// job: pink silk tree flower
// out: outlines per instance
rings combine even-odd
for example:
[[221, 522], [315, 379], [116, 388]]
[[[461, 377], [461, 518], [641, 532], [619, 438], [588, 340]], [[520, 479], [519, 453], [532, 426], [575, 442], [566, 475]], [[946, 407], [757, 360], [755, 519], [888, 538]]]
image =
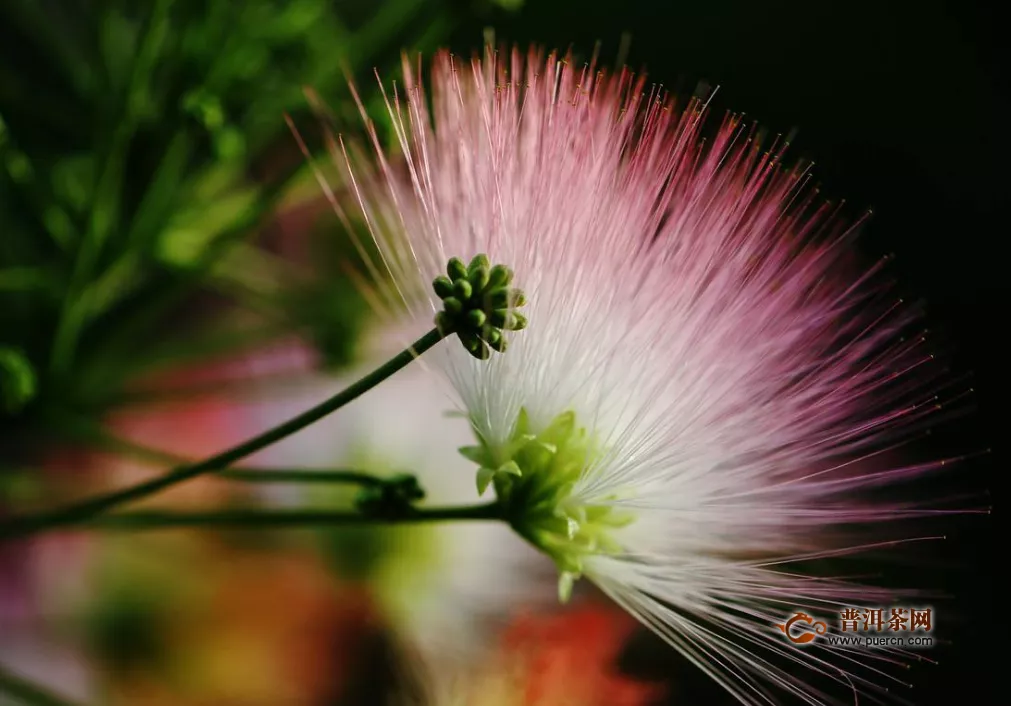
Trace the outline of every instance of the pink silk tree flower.
[[[561, 600], [567, 599], [576, 580], [585, 577], [745, 703], [771, 703], [778, 689], [817, 704], [831, 699], [813, 685], [821, 678], [871, 690], [882, 664], [902, 657], [895, 651], [814, 645], [800, 649], [775, 628], [797, 610], [828, 617], [851, 605], [881, 605], [894, 594], [846, 580], [835, 563], [899, 541], [893, 520], [925, 513], [924, 507], [880, 493], [933, 467], [892, 464], [890, 454], [928, 422], [938, 385], [920, 335], [909, 335], [916, 318], [880, 278], [880, 265], [862, 270], [851, 248], [857, 222], [848, 224], [808, 186], [807, 168], [783, 165], [783, 149], [733, 115], [708, 128], [704, 100], [679, 104], [628, 71], [613, 74], [555, 55], [490, 52], [468, 64], [442, 52], [435, 60], [427, 96], [418, 70], [405, 61], [403, 86], [385, 94], [400, 155], [387, 157], [373, 129], [376, 156], [369, 161], [337, 140], [332, 151], [356, 197], [355, 213], [338, 211], [346, 220], [363, 222], [377, 249], [370, 298], [416, 337], [449, 310], [447, 291], [466, 298], [488, 283], [519, 286], [525, 294], [503, 297], [502, 337], [486, 338], [495, 355], [473, 339], [440, 344], [418, 361], [447, 381], [472, 429], [475, 443], [459, 450], [476, 465], [478, 493], [493, 490], [504, 520], [557, 564]], [[451, 290], [463, 278], [476, 285]], [[511, 308], [524, 303], [522, 320]]]

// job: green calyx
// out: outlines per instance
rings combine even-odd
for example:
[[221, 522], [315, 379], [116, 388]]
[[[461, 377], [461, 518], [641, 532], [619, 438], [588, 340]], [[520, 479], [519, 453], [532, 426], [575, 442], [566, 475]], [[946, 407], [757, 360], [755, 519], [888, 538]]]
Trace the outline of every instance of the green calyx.
[[574, 582], [582, 576], [584, 559], [587, 555], [618, 553], [621, 547], [610, 537], [613, 530], [626, 526], [634, 520], [634, 515], [616, 509], [608, 504], [588, 504], [573, 495], [573, 490], [584, 469], [601, 452], [584, 429], [578, 426], [573, 412], [562, 413], [542, 430], [532, 431], [526, 410], [521, 410], [512, 435], [506, 443], [495, 447], [484, 444], [458, 449], [462, 455], [479, 465], [477, 480], [479, 495], [493, 485], [504, 517], [518, 533], [554, 560], [560, 571], [559, 596], [562, 603], [569, 599]]
[[500, 264], [492, 266], [487, 256], [480, 253], [467, 266], [458, 258], [452, 258], [447, 265], [447, 275], [436, 277], [432, 286], [444, 305], [435, 318], [436, 327], [445, 335], [455, 333], [467, 351], [478, 360], [488, 360], [491, 350], [501, 353], [507, 349], [507, 342], [502, 331], [517, 331], [526, 327], [527, 319], [515, 310], [524, 305], [526, 300], [522, 291], [509, 286], [513, 277], [512, 269]]

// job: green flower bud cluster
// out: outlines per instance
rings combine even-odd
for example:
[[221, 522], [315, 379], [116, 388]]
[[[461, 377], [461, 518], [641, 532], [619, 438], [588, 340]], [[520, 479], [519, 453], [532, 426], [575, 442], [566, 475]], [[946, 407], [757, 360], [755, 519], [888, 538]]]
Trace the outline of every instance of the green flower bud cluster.
[[633, 522], [634, 516], [605, 502], [589, 504], [573, 495], [573, 490], [583, 471], [600, 452], [585, 430], [577, 426], [574, 412], [562, 413], [543, 429], [533, 433], [526, 410], [521, 410], [511, 438], [505, 443], [493, 448], [486, 444], [458, 449], [462, 455], [479, 465], [477, 480], [479, 495], [493, 484], [504, 516], [518, 533], [554, 560], [559, 570], [559, 598], [568, 601], [574, 582], [582, 576], [585, 557], [592, 554], [615, 554], [622, 548], [611, 538], [612, 532]]
[[435, 322], [440, 332], [446, 335], [455, 333], [467, 351], [478, 360], [488, 360], [491, 351], [504, 352], [508, 345], [502, 331], [517, 331], [526, 327], [527, 319], [515, 310], [527, 302], [522, 291], [509, 286], [513, 278], [513, 270], [501, 264], [492, 266], [487, 256], [480, 253], [467, 266], [458, 258], [452, 258], [447, 265], [447, 275], [437, 277], [433, 282], [433, 287], [443, 304], [443, 309], [436, 315]]

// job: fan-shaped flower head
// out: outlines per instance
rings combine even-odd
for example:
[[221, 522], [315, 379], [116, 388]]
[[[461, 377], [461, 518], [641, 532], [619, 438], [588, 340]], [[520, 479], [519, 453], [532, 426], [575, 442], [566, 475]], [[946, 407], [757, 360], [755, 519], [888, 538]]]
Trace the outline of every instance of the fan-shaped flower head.
[[455, 342], [444, 343], [420, 359], [449, 380], [473, 429], [476, 443], [460, 451], [476, 463], [479, 490], [491, 485], [512, 528], [556, 561], [563, 600], [577, 578], [586, 577], [747, 703], [769, 699], [763, 679], [816, 703], [828, 698], [775, 665], [778, 658], [792, 656], [833, 679], [851, 679], [815, 651], [798, 654], [771, 625], [793, 609], [824, 610], [885, 595], [844, 581], [801, 574], [785, 562], [853, 553], [853, 531], [916, 511], [911, 506], [867, 500], [868, 492], [918, 470], [878, 468], [873, 461], [935, 406], [916, 396], [922, 377], [908, 374], [929, 357], [919, 351], [920, 337], [899, 338], [912, 318], [870, 273], [852, 269], [851, 231], [806, 187], [806, 170], [781, 165], [782, 144], [767, 144], [737, 116], [728, 116], [711, 136], [704, 136], [705, 105], [698, 98], [681, 106], [626, 71], [614, 75], [552, 55], [491, 52], [467, 65], [442, 52], [434, 62], [430, 99], [407, 62], [403, 87], [386, 96], [403, 158], [402, 166], [385, 157], [377, 139], [377, 179], [355, 164], [350, 151], [334, 145], [379, 253], [373, 267], [392, 284], [374, 290], [375, 304], [413, 320], [419, 334], [443, 307], [445, 276], [463, 277], [462, 263], [482, 254], [513, 269], [513, 284], [525, 291], [525, 330], [506, 334], [509, 350], [484, 361]]

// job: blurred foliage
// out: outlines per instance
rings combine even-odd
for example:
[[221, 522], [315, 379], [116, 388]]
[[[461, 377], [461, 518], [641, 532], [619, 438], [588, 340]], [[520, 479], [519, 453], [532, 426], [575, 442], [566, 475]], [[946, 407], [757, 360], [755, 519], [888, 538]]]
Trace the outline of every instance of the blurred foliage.
[[[403, 47], [428, 48], [443, 38], [455, 9], [442, 0], [248, 0], [179, 0], [8, 0], [0, 10], [0, 444], [14, 426], [51, 430], [62, 416], [95, 414], [113, 405], [132, 380], [158, 362], [224, 353], [276, 333], [307, 330], [329, 359], [346, 361], [365, 309], [342, 277], [300, 277], [253, 239], [290, 181], [305, 164], [283, 119], [287, 112], [296, 124], [316, 124], [302, 90], [308, 85], [337, 108], [348, 102], [347, 77], [368, 89], [372, 68], [392, 69]], [[219, 319], [236, 302], [262, 315], [242, 333]]]
[[159, 552], [144, 551], [129, 541], [105, 540], [97, 549], [88, 567], [86, 581], [92, 584], [93, 596], [77, 599], [82, 605], [75, 606], [69, 623], [61, 627], [70, 634], [79, 635], [88, 648], [88, 653], [112, 673], [123, 673], [165, 662], [169, 655], [168, 643], [171, 623], [190, 613], [208, 589], [201, 590], [198, 577], [179, 569], [174, 562], [198, 560], [200, 556], [187, 542], [167, 540], [155, 543]]

